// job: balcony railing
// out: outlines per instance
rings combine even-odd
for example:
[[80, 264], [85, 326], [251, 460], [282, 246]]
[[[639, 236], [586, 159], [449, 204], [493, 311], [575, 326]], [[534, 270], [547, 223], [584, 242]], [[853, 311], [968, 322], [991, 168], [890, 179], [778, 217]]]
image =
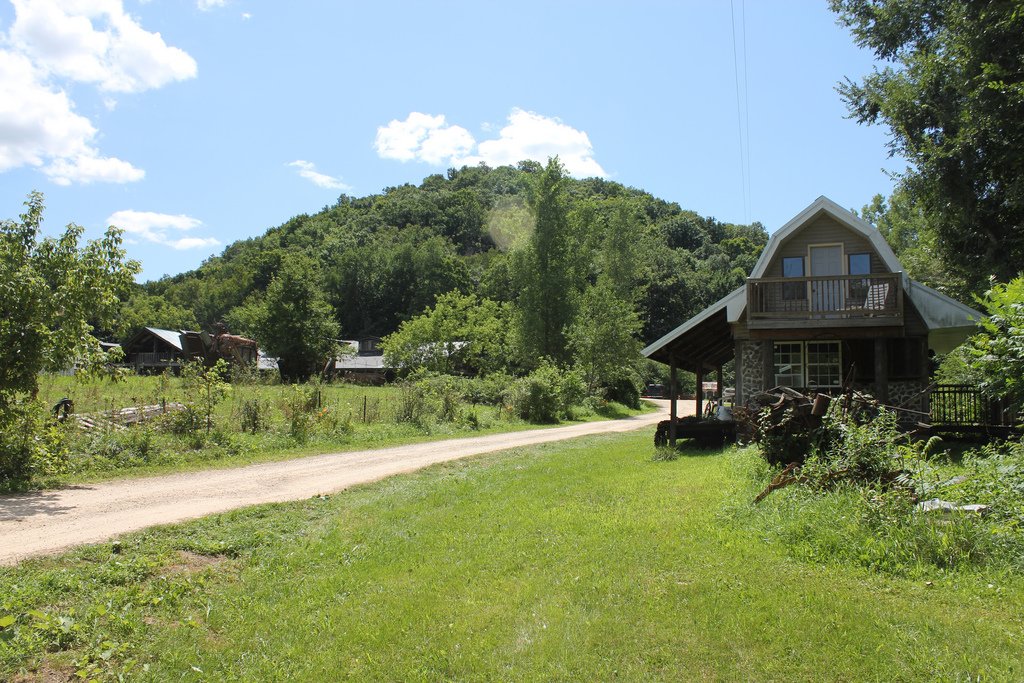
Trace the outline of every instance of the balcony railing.
[[841, 325], [845, 321], [858, 321], [852, 324], [886, 325], [901, 324], [903, 316], [903, 292], [900, 272], [883, 274], [750, 279], [747, 284], [748, 306], [748, 319], [753, 326], [765, 326], [772, 321], [831, 321]]

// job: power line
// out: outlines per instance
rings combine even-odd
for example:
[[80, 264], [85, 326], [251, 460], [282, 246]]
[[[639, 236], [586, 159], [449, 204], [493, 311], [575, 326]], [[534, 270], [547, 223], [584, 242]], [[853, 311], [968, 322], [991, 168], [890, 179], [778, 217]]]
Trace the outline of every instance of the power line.
[[749, 116], [748, 62], [747, 55], [746, 21], [745, 0], [741, 0], [741, 8], [743, 67], [743, 94], [746, 140], [746, 170], [747, 192], [747, 222], [751, 220], [753, 198], [752, 193], [752, 183]]
[[734, 76], [736, 96], [738, 141], [739, 145], [741, 185], [741, 191], [745, 220], [749, 222], [750, 217], [749, 152], [749, 106], [744, 113], [744, 105], [747, 100], [747, 86], [746, 75], [747, 69], [746, 48], [745, 13], [745, 4], [742, 0], [742, 20], [743, 51], [744, 57], [743, 95], [741, 98], [741, 88], [737, 45], [735, 7], [735, 0], [730, 0], [731, 24], [734, 64]]

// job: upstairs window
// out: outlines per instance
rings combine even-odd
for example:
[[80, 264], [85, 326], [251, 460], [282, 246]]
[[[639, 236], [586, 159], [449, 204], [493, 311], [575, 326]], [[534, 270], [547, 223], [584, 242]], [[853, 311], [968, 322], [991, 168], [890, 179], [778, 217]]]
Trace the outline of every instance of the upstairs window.
[[[848, 275], [869, 275], [871, 272], [871, 258], [869, 253], [857, 253], [848, 255]], [[854, 300], [863, 301], [867, 295], [871, 284], [870, 279], [866, 278], [864, 279], [851, 279], [849, 282], [849, 297]]]
[[[803, 257], [786, 257], [782, 259], [783, 271], [783, 277], [790, 278], [801, 278], [805, 276]], [[783, 283], [782, 295], [784, 300], [801, 300], [806, 298], [806, 285], [802, 282], [797, 282], [793, 283]]]

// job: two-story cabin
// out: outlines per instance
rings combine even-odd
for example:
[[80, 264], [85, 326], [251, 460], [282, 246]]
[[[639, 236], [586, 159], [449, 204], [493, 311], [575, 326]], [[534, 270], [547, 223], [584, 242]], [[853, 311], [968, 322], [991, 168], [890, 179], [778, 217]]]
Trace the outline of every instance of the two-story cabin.
[[673, 379], [678, 367], [695, 373], [699, 384], [709, 372], [717, 371], [720, 387], [722, 365], [734, 359], [737, 405], [756, 392], [780, 385], [808, 390], [838, 389], [849, 379], [855, 388], [868, 391], [884, 402], [927, 413], [931, 354], [948, 352], [970, 336], [982, 314], [934, 290], [907, 278], [898, 259], [875, 227], [822, 196], [771, 236], [747, 283], [644, 349], [643, 355], [671, 366]]

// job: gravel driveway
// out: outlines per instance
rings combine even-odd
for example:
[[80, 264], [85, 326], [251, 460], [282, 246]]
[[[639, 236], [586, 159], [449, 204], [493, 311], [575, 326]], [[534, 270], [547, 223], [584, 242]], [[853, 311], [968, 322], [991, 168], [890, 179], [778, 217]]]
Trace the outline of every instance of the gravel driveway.
[[[657, 412], [624, 419], [432, 442], [381, 449], [321, 455], [233, 468], [116, 481], [0, 497], [0, 563], [9, 565], [34, 555], [53, 553], [81, 544], [94, 543], [150, 526], [181, 521], [254, 504], [302, 499], [443, 462], [491, 452], [595, 434], [624, 432], [648, 427], [667, 417], [668, 401], [654, 401], [660, 406]], [[694, 409], [687, 401], [679, 406]]]

